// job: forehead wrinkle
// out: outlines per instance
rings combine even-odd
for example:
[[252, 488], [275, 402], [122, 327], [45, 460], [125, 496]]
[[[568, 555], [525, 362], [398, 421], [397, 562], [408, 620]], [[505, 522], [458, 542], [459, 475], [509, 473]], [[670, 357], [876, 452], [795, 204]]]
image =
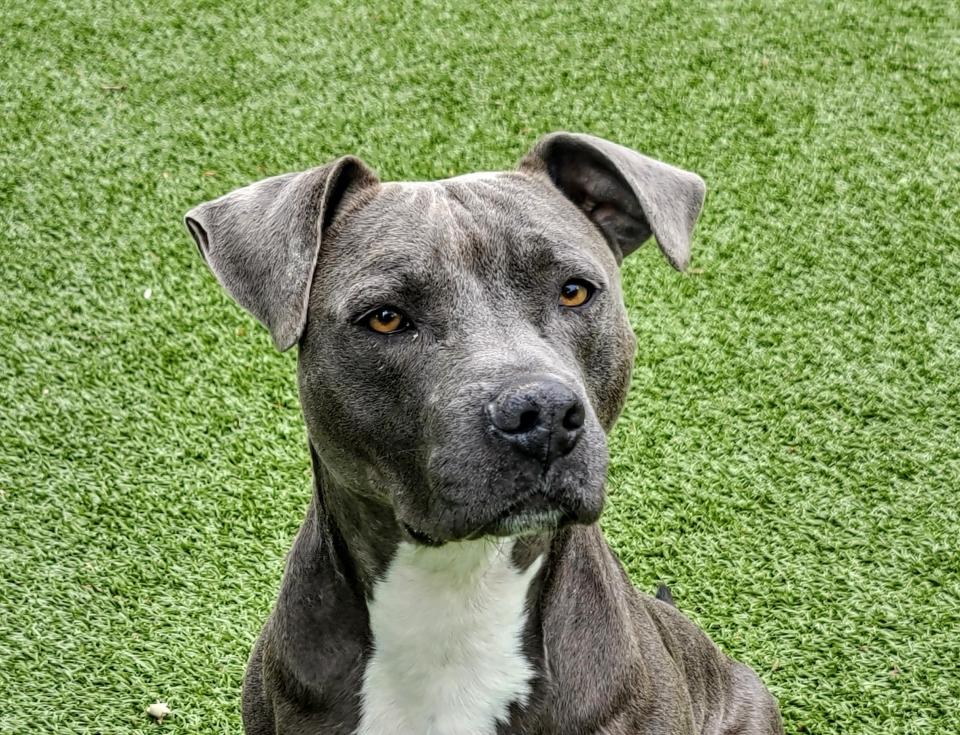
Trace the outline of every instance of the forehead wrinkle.
[[394, 184], [391, 190], [399, 199], [407, 203], [401, 214], [404, 228], [422, 233], [419, 239], [428, 241], [435, 247], [440, 247], [444, 252], [449, 251], [450, 247], [443, 247], [456, 238], [464, 229], [461, 219], [462, 208], [454, 206], [448, 191], [442, 182], [403, 182]]
[[504, 175], [466, 180], [451, 179], [444, 182], [448, 200], [451, 204], [450, 210], [457, 227], [459, 236], [454, 243], [462, 254], [461, 261], [465, 270], [471, 270], [479, 274], [492, 271], [505, 262], [506, 252], [511, 248], [510, 233], [518, 226], [528, 222], [525, 213], [517, 210], [511, 197], [500, 190]]
[[540, 230], [528, 234], [523, 240], [524, 258], [527, 262], [535, 264], [539, 269], [548, 270], [568, 269], [578, 271], [569, 275], [592, 275], [596, 278], [604, 274], [604, 266], [593, 257], [591, 252], [564, 241], [549, 237], [546, 230]]
[[388, 184], [374, 206], [369, 206], [351, 220], [349, 230], [342, 233], [354, 255], [352, 263], [361, 258], [381, 263], [387, 258], [415, 260], [420, 256], [434, 257], [443, 253], [442, 242], [450, 237], [449, 216], [445, 216], [447, 209], [433, 182]]
[[342, 269], [340, 273], [342, 284], [382, 284], [386, 287], [406, 287], [409, 283], [417, 281], [427, 282], [440, 270], [446, 270], [443, 254], [443, 249], [429, 238], [421, 237], [416, 239], [396, 240], [390, 242], [376, 241], [352, 259], [347, 268]]
[[337, 293], [336, 310], [340, 315], [350, 315], [361, 306], [373, 308], [381, 302], [400, 307], [409, 306], [438, 292], [447, 290], [455, 283], [458, 270], [455, 249], [449, 247], [434, 223], [425, 223], [416, 234], [407, 226], [383, 228], [378, 227], [367, 232], [363, 242], [355, 250], [357, 255], [345, 259], [336, 273], [330, 274]]

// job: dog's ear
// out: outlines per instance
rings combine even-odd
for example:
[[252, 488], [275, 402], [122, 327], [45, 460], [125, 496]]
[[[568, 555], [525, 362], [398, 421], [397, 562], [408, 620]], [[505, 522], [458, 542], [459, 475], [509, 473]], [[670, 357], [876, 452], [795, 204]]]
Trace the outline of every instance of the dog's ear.
[[606, 237], [619, 263], [653, 235], [667, 260], [678, 270], [684, 270], [689, 262], [692, 231], [703, 205], [706, 189], [704, 181], [697, 175], [655, 160], [620, 145], [589, 135], [558, 132], [542, 137], [520, 163], [520, 170], [546, 175], [561, 192], [581, 208]]
[[340, 206], [359, 191], [377, 183], [377, 176], [359, 159], [347, 156], [326, 165], [300, 173], [281, 175], [258, 182], [196, 207], [186, 214], [185, 223], [205, 260], [221, 284], [236, 301], [268, 328], [277, 348], [284, 351], [298, 342], [306, 322], [308, 298], [324, 230]]

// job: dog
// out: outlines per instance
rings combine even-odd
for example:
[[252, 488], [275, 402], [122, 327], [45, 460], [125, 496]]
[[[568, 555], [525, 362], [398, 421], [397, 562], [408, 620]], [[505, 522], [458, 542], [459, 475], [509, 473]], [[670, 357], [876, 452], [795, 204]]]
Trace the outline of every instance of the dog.
[[191, 209], [184, 220], [203, 257], [225, 290], [268, 329], [278, 350], [298, 345], [298, 383], [314, 476], [312, 500], [288, 557], [278, 599], [252, 651], [243, 688], [243, 718], [246, 735], [486, 735], [767, 734], [784, 732], [776, 702], [751, 669], [730, 659], [673, 606], [668, 590], [655, 597], [636, 591], [599, 530], [608, 457], [606, 439], [626, 399], [636, 345], [620, 291], [619, 265], [651, 236], [674, 269], [685, 270], [706, 187], [700, 177], [591, 135], [558, 132], [541, 138], [513, 171], [476, 173], [432, 182], [381, 182], [364, 162], [349, 155], [316, 169], [266, 179]]

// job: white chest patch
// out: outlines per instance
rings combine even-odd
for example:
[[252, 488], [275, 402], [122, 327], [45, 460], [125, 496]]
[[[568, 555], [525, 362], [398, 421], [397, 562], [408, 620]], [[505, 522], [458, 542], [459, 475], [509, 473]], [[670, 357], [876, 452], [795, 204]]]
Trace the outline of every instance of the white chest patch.
[[537, 559], [526, 571], [518, 571], [511, 562], [512, 541], [480, 539], [431, 548], [402, 544], [383, 578], [376, 583], [369, 609], [374, 648], [365, 671], [362, 695], [362, 716], [356, 735], [494, 735], [498, 721], [507, 722], [510, 703], [524, 704], [530, 693], [531, 667], [522, 652], [522, 635], [526, 618], [527, 590], [543, 559]]

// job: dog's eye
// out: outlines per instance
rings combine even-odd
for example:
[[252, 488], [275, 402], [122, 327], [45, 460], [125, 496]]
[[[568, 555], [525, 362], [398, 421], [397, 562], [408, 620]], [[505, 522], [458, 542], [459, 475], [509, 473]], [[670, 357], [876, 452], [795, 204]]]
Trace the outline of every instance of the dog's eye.
[[584, 281], [577, 279], [572, 279], [563, 284], [560, 291], [559, 303], [564, 307], [573, 308], [581, 306], [587, 303], [594, 293], [594, 287]]
[[365, 323], [368, 328], [375, 332], [382, 334], [390, 334], [402, 331], [410, 327], [410, 321], [403, 313], [398, 310], [391, 307], [381, 307], [368, 314], [365, 318]]

